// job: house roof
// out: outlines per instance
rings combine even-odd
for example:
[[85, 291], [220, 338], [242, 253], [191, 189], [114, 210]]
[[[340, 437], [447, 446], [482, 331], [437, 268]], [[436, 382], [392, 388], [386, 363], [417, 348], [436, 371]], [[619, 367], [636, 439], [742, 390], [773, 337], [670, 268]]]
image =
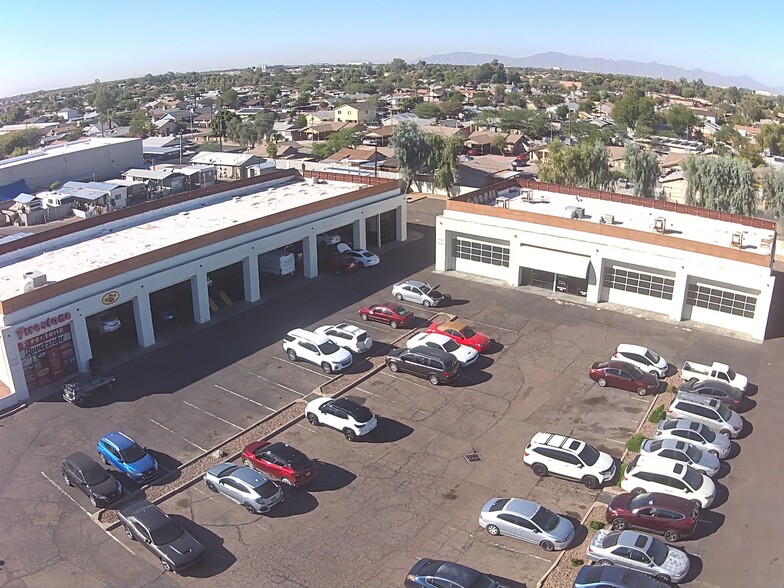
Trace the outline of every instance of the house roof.
[[139, 178], [161, 180], [167, 179], [175, 173], [170, 170], [158, 170], [136, 169], [131, 169], [121, 174], [127, 178]]
[[662, 162], [661, 165], [662, 168], [670, 168], [679, 166], [688, 155], [687, 153], [668, 153]]
[[625, 151], [625, 147], [613, 146], [608, 146], [607, 149], [609, 156], [610, 160], [615, 161], [624, 159]]
[[254, 159], [259, 156], [251, 154], [239, 154], [215, 152], [200, 152], [191, 159], [191, 163], [209, 164], [227, 166], [234, 166], [236, 167], [246, 165], [250, 163], [254, 163]]

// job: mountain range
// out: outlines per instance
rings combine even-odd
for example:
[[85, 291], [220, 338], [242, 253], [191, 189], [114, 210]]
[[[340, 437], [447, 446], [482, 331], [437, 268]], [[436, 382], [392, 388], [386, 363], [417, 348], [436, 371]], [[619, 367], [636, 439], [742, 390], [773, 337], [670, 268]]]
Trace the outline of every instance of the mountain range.
[[467, 52], [454, 52], [440, 55], [431, 55], [423, 60], [428, 63], [462, 65], [478, 65], [490, 62], [495, 59], [507, 66], [550, 69], [557, 68], [564, 70], [617, 74], [676, 80], [683, 78], [689, 80], [702, 79], [707, 85], [723, 87], [735, 86], [752, 90], [762, 90], [784, 95], [784, 87], [769, 87], [748, 76], [735, 76], [719, 74], [698, 69], [688, 69], [652, 62], [647, 63], [628, 60], [617, 60], [598, 58], [589, 58], [555, 52], [538, 53], [527, 57], [517, 58], [508, 56]]

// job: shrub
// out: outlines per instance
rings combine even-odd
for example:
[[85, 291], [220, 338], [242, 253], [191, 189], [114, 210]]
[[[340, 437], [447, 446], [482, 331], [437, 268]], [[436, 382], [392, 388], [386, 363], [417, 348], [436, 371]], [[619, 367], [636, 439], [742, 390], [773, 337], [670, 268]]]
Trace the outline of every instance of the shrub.
[[617, 486], [621, 487], [620, 486], [624, 476], [627, 468], [627, 463], [622, 463], [619, 469], [619, 472]]
[[662, 404], [650, 413], [648, 420], [652, 423], [657, 423], [665, 418], [666, 410], [663, 404]]
[[605, 523], [602, 521], [597, 521], [592, 521], [589, 525], [590, 528], [595, 531], [601, 530], [605, 527]]
[[573, 557], [573, 558], [570, 559], [570, 562], [573, 567], [579, 567], [583, 565], [585, 563], [583, 559]]
[[641, 445], [641, 443], [645, 440], [645, 436], [640, 434], [636, 434], [629, 439], [626, 443], [626, 449], [631, 452], [635, 453], [639, 453]]

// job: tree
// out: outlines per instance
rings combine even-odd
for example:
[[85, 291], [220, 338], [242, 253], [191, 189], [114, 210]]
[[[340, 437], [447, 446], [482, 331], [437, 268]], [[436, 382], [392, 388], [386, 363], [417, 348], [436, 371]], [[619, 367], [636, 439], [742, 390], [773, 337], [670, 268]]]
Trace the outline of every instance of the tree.
[[152, 135], [153, 128], [152, 123], [144, 110], [137, 110], [131, 117], [129, 124], [129, 133], [134, 136], [144, 139]]
[[456, 136], [452, 136], [444, 141], [444, 145], [441, 152], [439, 164], [434, 173], [434, 186], [449, 193], [456, 180], [457, 172], [457, 157], [460, 150], [463, 145], [463, 140]]
[[666, 110], [665, 117], [666, 121], [671, 130], [679, 137], [681, 138], [685, 135], [689, 128], [696, 125], [698, 120], [695, 114], [685, 106], [677, 104]]
[[429, 154], [429, 146], [424, 132], [415, 124], [409, 121], [405, 121], [395, 127], [390, 139], [404, 185], [404, 192], [408, 191], [412, 182], [416, 182], [419, 172], [428, 160]]
[[463, 102], [462, 97], [456, 97], [454, 96], [439, 104], [440, 109], [444, 116], [451, 117], [458, 117], [462, 113], [463, 109]]
[[5, 112], [0, 120], [3, 124], [13, 124], [18, 123], [24, 120], [26, 113], [25, 109], [22, 106], [16, 105], [11, 107]]
[[302, 114], [298, 114], [294, 120], [294, 124], [298, 129], [302, 129], [308, 126], [307, 120], [306, 116]]
[[506, 136], [503, 134], [494, 134], [491, 139], [491, 154], [494, 149], [499, 155], [504, 155], [504, 150], [506, 146]]
[[94, 92], [94, 96], [92, 102], [93, 106], [99, 115], [99, 119], [102, 125], [106, 122], [111, 120], [111, 116], [114, 111], [115, 105], [115, 97], [109, 88], [105, 85], [101, 83], [97, 78], [93, 86]]
[[358, 134], [350, 129], [343, 129], [331, 134], [324, 142], [314, 143], [312, 153], [320, 159], [324, 159], [345, 148], [352, 147], [359, 142], [359, 138]]
[[29, 150], [38, 146], [42, 132], [36, 129], [28, 129], [28, 130], [12, 132], [0, 135], [0, 159], [26, 154]]
[[223, 92], [219, 95], [217, 100], [219, 107], [234, 108], [238, 105], [238, 92], [231, 87]]
[[437, 104], [430, 102], [424, 102], [416, 105], [414, 109], [414, 114], [421, 118], [437, 118], [442, 112], [441, 108]]
[[398, 104], [398, 110], [401, 112], [408, 112], [412, 110], [416, 105], [416, 100], [410, 97], [406, 96], [401, 99]]
[[612, 113], [613, 119], [618, 123], [635, 131], [639, 125], [650, 127], [654, 126], [653, 125], [655, 111], [653, 101], [649, 98], [645, 96], [640, 96], [632, 92], [628, 92], [624, 97], [618, 100], [614, 105]]
[[230, 121], [235, 119], [240, 120], [237, 114], [233, 112], [225, 110], [220, 110], [213, 118], [211, 122], [211, 135], [218, 138], [221, 146], [221, 152], [222, 150], [222, 142], [225, 137], [227, 137], [227, 129], [228, 131]]
[[762, 177], [763, 197], [766, 211], [773, 216], [780, 222], [784, 221], [784, 170], [780, 169], [775, 169], [768, 168]]
[[579, 110], [591, 114], [595, 108], [595, 102], [589, 99], [579, 102]]
[[276, 142], [272, 141], [267, 143], [266, 150], [267, 156], [272, 159], [276, 158], [278, 153], [278, 146]]
[[257, 141], [260, 141], [272, 138], [274, 133], [273, 131], [276, 118], [274, 113], [268, 110], [265, 110], [256, 114], [252, 123], [256, 133]]
[[781, 155], [784, 150], [784, 125], [778, 124], [765, 124], [761, 126], [758, 141], [764, 149], [768, 149], [771, 156], [776, 156]]
[[600, 142], [592, 143], [582, 143], [576, 146], [567, 146], [555, 139], [548, 147], [549, 154], [548, 159], [539, 166], [539, 177], [542, 181], [566, 185], [597, 189], [606, 187], [611, 178], [609, 166], [609, 156], [605, 145]]
[[490, 101], [485, 91], [476, 91], [473, 96], [473, 102], [476, 107], [485, 107], [490, 105]]
[[755, 178], [751, 164], [745, 161], [728, 157], [691, 155], [685, 159], [682, 165], [687, 178], [686, 203], [710, 209], [750, 216], [754, 213], [756, 206], [756, 195]]
[[569, 113], [569, 107], [564, 104], [560, 104], [556, 109], [556, 116], [559, 120], [563, 121], [568, 117]]
[[624, 155], [625, 168], [629, 178], [633, 183], [634, 191], [634, 195], [652, 199], [655, 195], [655, 189], [658, 177], [660, 173], [658, 159], [653, 151], [642, 149], [638, 144], [633, 142], [626, 147]]

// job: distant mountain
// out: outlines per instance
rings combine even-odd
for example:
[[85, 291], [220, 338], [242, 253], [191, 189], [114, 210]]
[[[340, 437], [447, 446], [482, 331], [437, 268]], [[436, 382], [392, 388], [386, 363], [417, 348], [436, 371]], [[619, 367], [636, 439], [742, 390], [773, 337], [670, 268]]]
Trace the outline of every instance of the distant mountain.
[[495, 59], [507, 66], [539, 68], [559, 68], [565, 70], [618, 74], [675, 80], [682, 78], [690, 80], [701, 79], [708, 85], [724, 87], [735, 86], [742, 88], [768, 91], [784, 95], [784, 87], [772, 88], [760, 83], [748, 76], [734, 76], [718, 74], [697, 69], [692, 70], [651, 62], [646, 63], [627, 60], [615, 60], [599, 58], [588, 58], [555, 52], [541, 53], [521, 58], [488, 54], [478, 54], [470, 52], [455, 52], [447, 54], [429, 56], [423, 60], [429, 63], [463, 65], [478, 65], [489, 62]]

